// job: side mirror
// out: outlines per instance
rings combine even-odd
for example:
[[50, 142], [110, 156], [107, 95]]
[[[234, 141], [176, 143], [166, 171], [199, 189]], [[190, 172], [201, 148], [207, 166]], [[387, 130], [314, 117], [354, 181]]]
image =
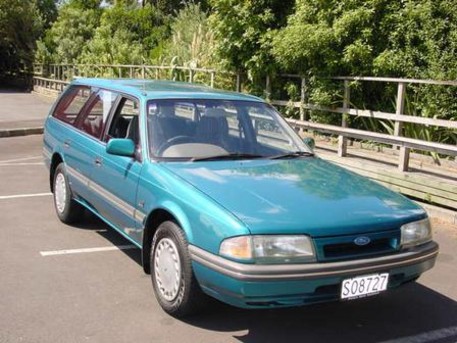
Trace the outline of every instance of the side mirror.
[[116, 139], [112, 138], [114, 139], [110, 139], [106, 147], [106, 152], [109, 154], [122, 156], [133, 157], [135, 153], [135, 146], [134, 142], [130, 139]]
[[313, 150], [315, 149], [315, 142], [314, 138], [308, 137], [304, 137], [303, 140], [304, 143]]

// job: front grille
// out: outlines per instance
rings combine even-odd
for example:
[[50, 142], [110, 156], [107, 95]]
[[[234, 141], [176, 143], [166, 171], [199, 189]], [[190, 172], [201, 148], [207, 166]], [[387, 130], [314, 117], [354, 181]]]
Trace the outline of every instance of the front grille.
[[[315, 239], [318, 260], [323, 261], [349, 260], [358, 258], [389, 254], [398, 251], [400, 239], [400, 230], [393, 230], [377, 233], [365, 233], [357, 235], [339, 236], [320, 238]], [[361, 237], [361, 236], [370, 238], [370, 242], [365, 245], [358, 245], [355, 243], [356, 239]]]
[[337, 258], [362, 255], [383, 253], [387, 252], [392, 251], [393, 248], [391, 243], [391, 239], [384, 238], [372, 241], [368, 244], [363, 246], [356, 245], [355, 243], [329, 244], [324, 246], [324, 254], [325, 258]]

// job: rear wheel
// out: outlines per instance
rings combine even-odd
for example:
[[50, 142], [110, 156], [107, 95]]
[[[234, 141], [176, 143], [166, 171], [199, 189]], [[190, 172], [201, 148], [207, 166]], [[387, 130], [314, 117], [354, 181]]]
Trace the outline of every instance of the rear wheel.
[[191, 259], [188, 251], [187, 242], [183, 232], [177, 224], [170, 221], [166, 221], [160, 225], [155, 234], [152, 243], [150, 259], [152, 283], [155, 295], [160, 305], [165, 312], [175, 317], [185, 317], [183, 316], [194, 314], [200, 310], [206, 302], [206, 295], [202, 292], [194, 275], [192, 270]]
[[83, 207], [76, 202], [72, 197], [71, 189], [69, 185], [64, 163], [60, 163], [56, 168], [54, 175], [53, 186], [54, 199], [54, 203], [57, 215], [60, 220], [65, 223], [69, 224], [74, 223], [80, 220], [82, 216], [84, 211]]

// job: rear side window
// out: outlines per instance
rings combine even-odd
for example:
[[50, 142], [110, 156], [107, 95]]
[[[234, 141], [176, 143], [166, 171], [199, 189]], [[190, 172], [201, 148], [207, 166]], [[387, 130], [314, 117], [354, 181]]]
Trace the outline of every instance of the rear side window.
[[83, 118], [81, 125], [81, 130], [96, 138], [100, 138], [109, 115], [112, 106], [115, 100], [116, 100], [117, 94], [106, 90], [99, 90], [96, 95], [90, 103], [86, 110], [84, 111]]
[[59, 102], [54, 111], [53, 116], [58, 119], [70, 124], [74, 124], [77, 116], [90, 96], [91, 95], [90, 88], [86, 86], [71, 86], [65, 93]]

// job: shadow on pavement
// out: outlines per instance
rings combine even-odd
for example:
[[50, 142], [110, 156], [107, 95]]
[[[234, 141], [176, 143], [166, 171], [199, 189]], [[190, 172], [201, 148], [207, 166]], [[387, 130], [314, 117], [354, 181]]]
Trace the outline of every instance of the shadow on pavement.
[[0, 86], [0, 94], [8, 94], [27, 93], [31, 93], [30, 91], [23, 88], [12, 88], [14, 87], [2, 88]]
[[217, 303], [203, 315], [189, 319], [187, 323], [204, 329], [224, 332], [231, 331], [247, 331], [232, 337], [242, 342], [379, 342], [385, 341], [400, 342], [441, 342], [457, 342], [457, 302], [417, 283], [413, 283], [387, 293], [366, 299], [341, 303], [330, 303], [296, 308], [268, 310], [243, 310]]
[[[88, 211], [86, 210], [82, 219], [80, 223], [72, 224], [72, 227], [83, 230], [90, 230], [97, 231], [97, 233], [112, 244], [116, 246], [127, 245], [132, 244], [120, 234], [110, 227], [100, 219]], [[125, 250], [121, 250], [122, 252], [134, 261], [142, 268], [141, 252], [140, 249], [127, 249]]]
[[[377, 296], [355, 301], [328, 303], [288, 309], [254, 310], [239, 309], [214, 301], [203, 314], [182, 320], [190, 325], [215, 332], [238, 332], [233, 334], [233, 339], [242, 342], [378, 342], [453, 343], [457, 342], [457, 302], [417, 283], [413, 283]], [[124, 238], [92, 214], [87, 213], [82, 223], [76, 226], [80, 229], [89, 230], [102, 230], [97, 233], [115, 245], [130, 244]], [[141, 254], [139, 249], [131, 249], [122, 251], [141, 267]]]

